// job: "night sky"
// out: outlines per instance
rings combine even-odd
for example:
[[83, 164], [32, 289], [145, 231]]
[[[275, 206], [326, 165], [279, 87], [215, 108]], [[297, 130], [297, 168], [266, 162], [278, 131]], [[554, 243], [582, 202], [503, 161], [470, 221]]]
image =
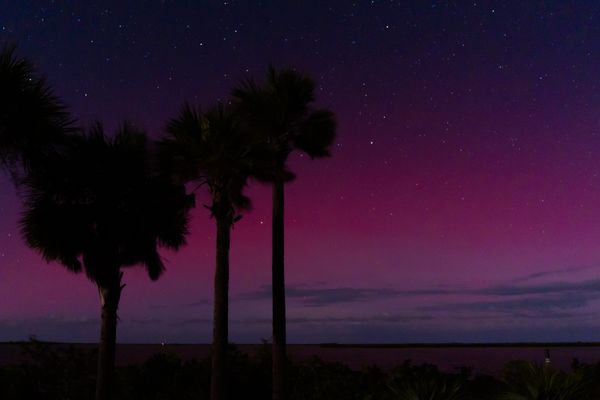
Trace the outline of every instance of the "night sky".
[[[314, 161], [296, 154], [291, 160], [298, 179], [286, 189], [286, 265], [288, 288], [288, 329], [290, 342], [548, 341], [600, 340], [600, 1], [314, 1], [310, 2], [206, 1], [0, 1], [0, 41], [18, 42], [18, 53], [31, 59], [84, 126], [99, 118], [112, 130], [123, 117], [133, 121], [157, 138], [186, 99], [205, 106], [227, 97], [232, 86], [248, 76], [262, 78], [268, 65], [293, 66], [312, 75], [318, 84], [317, 104], [337, 112], [338, 136], [330, 159]], [[96, 287], [82, 274], [72, 274], [57, 264], [48, 264], [22, 243], [17, 223], [21, 206], [7, 176], [0, 177], [0, 340], [24, 340], [32, 334], [43, 340], [97, 341], [100, 304]], [[177, 253], [164, 253], [168, 272], [157, 282], [149, 282], [142, 267], [127, 269], [119, 316], [119, 342], [210, 342], [211, 332], [215, 228], [206, 209], [196, 208], [188, 245]], [[254, 184], [248, 189], [255, 208], [236, 225], [232, 237], [230, 328], [233, 342], [255, 342], [270, 337], [270, 187]]]

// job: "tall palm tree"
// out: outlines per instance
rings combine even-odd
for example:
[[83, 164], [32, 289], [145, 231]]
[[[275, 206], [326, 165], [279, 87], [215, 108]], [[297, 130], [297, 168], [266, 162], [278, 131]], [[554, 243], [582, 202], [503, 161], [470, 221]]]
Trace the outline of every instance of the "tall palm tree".
[[326, 157], [330, 155], [329, 148], [335, 137], [336, 126], [335, 115], [329, 109], [313, 109], [315, 84], [311, 78], [292, 69], [277, 70], [270, 67], [265, 83], [259, 84], [252, 80], [245, 81], [233, 90], [233, 94], [237, 108], [250, 128], [266, 139], [275, 149], [275, 156], [272, 161], [273, 174], [272, 235], [272, 285], [273, 309], [273, 400], [287, 400], [286, 369], [286, 321], [284, 265], [284, 184], [293, 178], [287, 167], [287, 160], [290, 153], [295, 150], [303, 151], [312, 158]]
[[58, 146], [63, 144], [67, 134], [75, 130], [73, 126], [73, 120], [63, 104], [54, 94], [43, 78], [38, 75], [30, 61], [16, 56], [16, 47], [12, 45], [7, 45], [0, 49], [0, 164], [9, 174], [16, 185], [27, 170], [39, 163], [44, 164], [44, 158]]
[[193, 203], [193, 198], [185, 192], [183, 185], [177, 185], [154, 172], [145, 133], [125, 124], [119, 130], [113, 138], [107, 138], [100, 123], [85, 135], [74, 136], [63, 151], [52, 156], [44, 168], [35, 168], [28, 175], [24, 183], [25, 193], [24, 211], [21, 221], [22, 233], [28, 245], [39, 252], [48, 262], [57, 261], [71, 271], [78, 272], [84, 270], [89, 279], [97, 285], [101, 301], [101, 331], [98, 358], [96, 400], [113, 399], [113, 379], [118, 305], [123, 287], [123, 268], [140, 264], [144, 266], [152, 280], [157, 280], [165, 268], [158, 251], [159, 247], [177, 249], [184, 244], [187, 232], [188, 212]]
[[211, 205], [206, 205], [216, 222], [216, 266], [214, 287], [213, 334], [211, 391], [211, 400], [221, 400], [226, 398], [226, 356], [228, 341], [228, 300], [230, 235], [233, 224], [242, 217], [236, 213], [250, 208], [250, 199], [242, 193], [250, 176], [262, 177], [260, 170], [269, 171], [264, 165], [270, 158], [260, 152], [267, 151], [241, 128], [234, 113], [221, 103], [203, 113], [186, 103], [178, 116], [170, 121], [167, 126], [168, 135], [161, 143], [163, 166], [185, 182], [194, 182], [199, 186], [206, 185], [211, 198]]

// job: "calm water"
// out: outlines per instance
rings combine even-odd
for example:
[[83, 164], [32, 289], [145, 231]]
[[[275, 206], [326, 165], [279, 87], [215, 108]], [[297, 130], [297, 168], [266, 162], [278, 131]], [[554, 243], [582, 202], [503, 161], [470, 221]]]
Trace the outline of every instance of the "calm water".
[[[429, 363], [437, 365], [440, 369], [450, 372], [464, 366], [472, 368], [475, 373], [498, 375], [507, 362], [517, 359], [533, 361], [540, 363], [544, 362], [544, 347], [388, 347], [384, 348], [344, 347], [324, 347], [317, 345], [289, 345], [289, 353], [293, 359], [300, 360], [316, 356], [326, 361], [337, 361], [357, 369], [371, 364], [387, 369], [399, 364], [408, 359], [414, 364]], [[120, 344], [117, 348], [117, 364], [122, 365], [140, 363], [146, 360], [153, 354], [162, 352], [178, 354], [182, 359], [203, 358], [209, 355], [209, 345], [178, 345], [142, 344]], [[565, 347], [549, 347], [552, 366], [569, 370], [573, 359], [577, 358], [581, 363], [593, 363], [600, 362], [600, 346]], [[0, 365], [24, 361], [19, 344], [0, 344]], [[239, 349], [250, 354], [255, 354], [261, 346], [257, 345], [238, 345]], [[92, 344], [76, 344], [82, 348], [91, 349], [96, 346]]]

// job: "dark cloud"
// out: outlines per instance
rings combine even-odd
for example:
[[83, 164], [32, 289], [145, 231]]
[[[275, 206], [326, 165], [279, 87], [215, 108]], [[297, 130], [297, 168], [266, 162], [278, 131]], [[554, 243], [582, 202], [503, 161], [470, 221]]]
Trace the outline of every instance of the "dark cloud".
[[[373, 323], [409, 323], [417, 321], [425, 321], [432, 320], [434, 317], [430, 315], [376, 315], [377, 316], [354, 317], [356, 316], [338, 317], [333, 316], [325, 317], [292, 317], [287, 319], [287, 325], [310, 324], [350, 324]], [[251, 324], [271, 324], [272, 320], [269, 318], [251, 318], [237, 321], [233, 321], [234, 323]]]
[[564, 295], [538, 296], [534, 297], [514, 298], [489, 301], [474, 301], [434, 305], [421, 307], [420, 309], [426, 311], [448, 311], [492, 313], [507, 313], [524, 316], [530, 315], [525, 312], [533, 312], [535, 317], [543, 316], [547, 311], [552, 318], [565, 317], [572, 314], [563, 312], [561, 313], [555, 311], [573, 310], [584, 307], [590, 300], [590, 296], [584, 295], [578, 295], [566, 294]]
[[[442, 312], [459, 318], [490, 319], [511, 317], [525, 319], [568, 319], [585, 317], [583, 310], [590, 302], [600, 299], [600, 279], [592, 279], [574, 282], [553, 281], [544, 283], [528, 284], [522, 282], [540, 277], [566, 273], [566, 269], [528, 275], [518, 283], [495, 285], [479, 288], [428, 288], [421, 290], [402, 290], [390, 288], [315, 287], [300, 285], [287, 287], [287, 297], [299, 301], [303, 307], [322, 307], [344, 303], [352, 303], [369, 302], [403, 296], [429, 296], [434, 298], [434, 304], [421, 307], [417, 310], [428, 314], [426, 318], [431, 318], [432, 313], [439, 317]], [[376, 322], [368, 318], [326, 318], [290, 320], [289, 324], [300, 323], [343, 323]], [[260, 290], [243, 295], [241, 299], [270, 300], [272, 291], [269, 286], [263, 286]], [[461, 302], [450, 302], [448, 296], [463, 297]], [[393, 316], [389, 320], [402, 321], [403, 317]]]
[[[319, 287], [313, 288], [305, 286], [287, 286], [286, 291], [286, 296], [291, 299], [300, 299], [304, 306], [317, 307], [341, 303], [357, 302], [375, 300], [401, 296], [441, 296], [452, 295], [506, 297], [511, 296], [544, 295], [567, 294], [572, 293], [581, 295], [586, 294], [600, 297], [600, 278], [586, 281], [574, 282], [552, 282], [530, 285], [499, 285], [473, 289], [459, 288], [447, 288], [415, 290], [401, 290], [386, 288]], [[271, 287], [266, 285], [259, 290], [241, 295], [240, 300], [271, 300]], [[572, 303], [569, 296], [564, 296], [565, 305]], [[552, 297], [547, 300], [552, 303]]]
[[190, 318], [192, 319], [188, 319], [175, 323], [178, 325], [187, 325], [206, 324], [212, 324], [212, 322], [213, 322], [211, 318]]
[[210, 306], [213, 304], [212, 300], [206, 299], [195, 302], [181, 304], [182, 307], [195, 307]]
[[546, 277], [555, 276], [553, 277], [564, 275], [571, 274], [582, 271], [598, 268], [600, 265], [590, 265], [586, 266], [561, 268], [550, 270], [533, 273], [520, 277], [518, 277], [512, 280], [513, 283], [520, 282], [524, 282]]
[[466, 291], [462, 294], [469, 296], [486, 297], [472, 300], [455, 303], [446, 302], [431, 306], [420, 307], [421, 310], [429, 312], [442, 311], [454, 313], [469, 313], [473, 314], [480, 313], [488, 317], [494, 314], [506, 314], [516, 318], [547, 319], [567, 319], [591, 317], [596, 315], [582, 312], [581, 310], [593, 301], [600, 299], [600, 278], [574, 282], [551, 282], [528, 285], [500, 285], [474, 290]]
[[143, 317], [141, 318], [132, 318], [127, 320], [126, 322], [143, 325], [150, 324], [159, 324], [163, 322], [163, 320], [158, 318], [152, 317]]
[[99, 325], [100, 321], [99, 317], [86, 316], [74, 317], [59, 315], [48, 315], [43, 317], [24, 319], [0, 320], [1, 323], [13, 326], [25, 326], [48, 325], [71, 327], [81, 327]]
[[583, 293], [591, 293], [600, 294], [600, 279], [592, 279], [592, 280], [573, 282], [552, 282], [530, 285], [503, 285], [493, 286], [479, 290], [469, 291], [469, 293], [485, 295], [506, 296], [528, 295], [537, 294], [555, 294], [572, 292]]
[[[341, 303], [368, 301], [376, 299], [388, 298], [397, 296], [403, 293], [402, 291], [386, 288], [353, 288], [349, 287], [319, 288], [314, 288], [303, 286], [286, 286], [286, 297], [292, 299], [300, 299], [305, 306], [310, 306], [315, 307]], [[262, 300], [271, 299], [271, 286], [265, 285], [260, 290], [244, 294], [240, 298], [246, 300]]]
[[97, 340], [98, 331], [100, 323], [99, 318], [86, 316], [78, 317], [71, 317], [59, 315], [49, 315], [49, 316], [18, 319], [6, 319], [0, 320], [0, 340], [12, 340], [12, 338], [20, 338], [25, 339], [29, 337], [36, 337], [41, 340], [64, 341], [72, 341], [72, 335], [76, 335], [80, 340], [91, 341]]

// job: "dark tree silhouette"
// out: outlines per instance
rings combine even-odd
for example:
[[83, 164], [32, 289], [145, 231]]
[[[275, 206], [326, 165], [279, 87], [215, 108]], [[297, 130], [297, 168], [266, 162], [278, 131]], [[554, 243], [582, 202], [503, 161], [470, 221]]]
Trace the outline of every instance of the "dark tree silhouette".
[[292, 69], [277, 70], [270, 67], [264, 84], [258, 84], [252, 80], [245, 81], [233, 90], [235, 104], [248, 127], [267, 140], [275, 149], [275, 155], [272, 166], [273, 170], [272, 266], [273, 324], [273, 400], [287, 400], [286, 367], [286, 328], [284, 258], [284, 184], [293, 178], [286, 165], [289, 154], [295, 150], [303, 151], [312, 158], [316, 158], [329, 156], [329, 148], [335, 137], [336, 126], [335, 115], [328, 109], [315, 109], [311, 106], [315, 99], [314, 93], [315, 85], [311, 78]]
[[0, 163], [9, 173], [15, 184], [19, 183], [26, 171], [38, 164], [45, 164], [45, 158], [64, 144], [66, 135], [74, 131], [73, 120], [63, 104], [53, 93], [43, 78], [38, 75], [30, 61], [16, 56], [14, 45], [7, 45], [0, 50]]
[[85, 135], [73, 136], [61, 152], [50, 156], [44, 168], [34, 168], [28, 173], [23, 185], [25, 193], [24, 212], [21, 221], [22, 233], [28, 245], [39, 252], [48, 261], [57, 261], [73, 272], [85, 271], [89, 279], [97, 285], [101, 300], [101, 331], [98, 358], [96, 400], [113, 399], [113, 379], [118, 305], [123, 287], [122, 268], [139, 264], [144, 265], [150, 278], [156, 281], [165, 268], [158, 251], [158, 247], [177, 249], [184, 244], [188, 221], [188, 211], [193, 205], [193, 196], [186, 194], [184, 185], [176, 185], [154, 171], [150, 150], [144, 133], [125, 123], [112, 139], [106, 137], [99, 123]]
[[164, 168], [185, 182], [195, 182], [197, 188], [205, 184], [211, 197], [211, 204], [206, 206], [215, 220], [217, 229], [216, 248], [216, 265], [214, 289], [213, 338], [212, 359], [211, 400], [222, 400], [226, 398], [226, 354], [228, 342], [228, 302], [230, 234], [233, 224], [242, 217], [236, 213], [250, 208], [250, 199], [242, 193], [250, 176], [262, 177], [260, 170], [268, 171], [269, 157], [265, 155], [266, 147], [255, 142], [253, 137], [242, 130], [235, 115], [221, 103], [203, 113], [186, 104], [178, 116], [167, 124], [168, 137], [161, 142], [161, 158]]

